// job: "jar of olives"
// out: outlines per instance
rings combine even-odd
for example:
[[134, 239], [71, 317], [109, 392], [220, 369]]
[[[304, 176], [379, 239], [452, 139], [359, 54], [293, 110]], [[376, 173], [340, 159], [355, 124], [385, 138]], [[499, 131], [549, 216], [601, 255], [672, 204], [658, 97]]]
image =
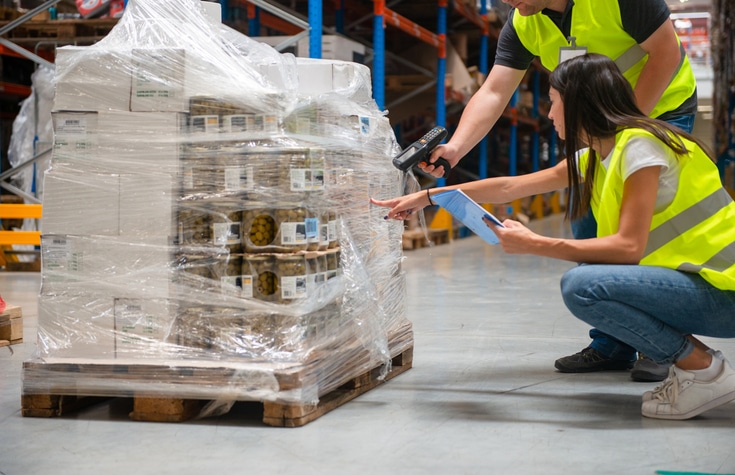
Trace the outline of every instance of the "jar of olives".
[[269, 302], [274, 302], [280, 300], [279, 293], [279, 280], [276, 273], [275, 260], [274, 256], [267, 254], [244, 254], [242, 261], [242, 292], [241, 294], [243, 298], [253, 298]]
[[282, 302], [287, 303], [294, 299], [304, 298], [308, 296], [308, 284], [307, 259], [305, 254], [282, 254], [276, 256], [275, 264], [276, 266], [276, 272], [280, 279], [280, 287], [281, 291], [280, 296]]
[[210, 215], [209, 211], [203, 203], [181, 203], [177, 213], [177, 219], [178, 241], [180, 246], [203, 246], [208, 245], [211, 241]]
[[309, 245], [307, 231], [307, 221], [308, 213], [304, 207], [259, 208], [247, 209], [243, 211], [243, 236], [245, 251], [251, 253], [274, 252], [295, 252], [306, 250]]

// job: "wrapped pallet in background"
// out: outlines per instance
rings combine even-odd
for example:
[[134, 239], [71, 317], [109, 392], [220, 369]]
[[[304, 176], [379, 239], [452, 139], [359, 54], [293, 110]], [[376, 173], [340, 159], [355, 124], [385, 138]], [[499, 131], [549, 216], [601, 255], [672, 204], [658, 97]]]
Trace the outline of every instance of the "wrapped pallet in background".
[[277, 401], [288, 404], [310, 404], [351, 378], [378, 367], [388, 371], [392, 357], [413, 346], [411, 327], [405, 316], [405, 284], [401, 268], [401, 224], [385, 222], [382, 211], [370, 207], [369, 197], [391, 197], [401, 192], [401, 178], [389, 160], [399, 150], [387, 119], [371, 99], [369, 68], [355, 63], [299, 59], [280, 53], [207, 18], [198, 0], [131, 0], [120, 22], [105, 39], [90, 47], [65, 47], [58, 50], [53, 122], [55, 137], [52, 162], [45, 175], [38, 351], [24, 366], [23, 393], [116, 396], [143, 395], [228, 401], [243, 400]]

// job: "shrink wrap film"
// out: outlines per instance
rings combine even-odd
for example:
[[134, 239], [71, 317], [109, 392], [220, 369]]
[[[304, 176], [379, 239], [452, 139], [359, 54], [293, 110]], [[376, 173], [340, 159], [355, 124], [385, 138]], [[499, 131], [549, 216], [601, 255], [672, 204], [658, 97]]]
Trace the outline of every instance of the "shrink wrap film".
[[[296, 60], [208, 18], [197, 0], [130, 0], [122, 18], [107, 37], [93, 46], [60, 48], [54, 118], [55, 146], [45, 185], [38, 350], [24, 371], [23, 394], [66, 394], [120, 396], [132, 394], [220, 400], [265, 400], [308, 405], [353, 377], [381, 366], [387, 371], [391, 357], [413, 346], [409, 323], [405, 317], [405, 286], [402, 271], [401, 224], [384, 220], [381, 212], [370, 208], [369, 197], [385, 198], [402, 192], [401, 176], [390, 162], [399, 149], [388, 120], [371, 98], [369, 69], [360, 64], [338, 61]], [[196, 377], [199, 369], [211, 370], [206, 378]], [[178, 377], [164, 378], [161, 367]]]

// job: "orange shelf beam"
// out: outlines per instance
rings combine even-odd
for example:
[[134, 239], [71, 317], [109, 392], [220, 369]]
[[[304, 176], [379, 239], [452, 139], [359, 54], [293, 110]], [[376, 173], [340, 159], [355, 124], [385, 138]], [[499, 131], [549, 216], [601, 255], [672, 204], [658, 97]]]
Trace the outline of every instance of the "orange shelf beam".
[[0, 231], [0, 245], [41, 245], [41, 235], [40, 231]]
[[42, 204], [0, 204], [0, 218], [11, 219], [18, 219], [27, 218], [40, 219], [42, 216]]
[[441, 49], [445, 48], [445, 45], [442, 36], [434, 33], [425, 28], [424, 28], [403, 16], [388, 8], [384, 8], [384, 21], [389, 24], [429, 44]]
[[31, 95], [31, 87], [29, 86], [9, 83], [0, 82], [0, 93], [7, 94], [11, 94], [25, 97]]

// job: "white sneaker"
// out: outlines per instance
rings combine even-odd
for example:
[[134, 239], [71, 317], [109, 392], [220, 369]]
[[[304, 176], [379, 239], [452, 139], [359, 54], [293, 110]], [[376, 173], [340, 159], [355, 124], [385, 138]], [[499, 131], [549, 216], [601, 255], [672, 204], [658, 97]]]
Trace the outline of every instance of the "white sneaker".
[[[665, 384], [665, 380], [662, 385], [658, 386], [652, 391], [647, 391], [643, 393], [642, 400], [644, 402], [649, 401], [654, 399], [654, 393], [660, 391]], [[707, 352], [713, 356], [725, 362], [725, 358], [721, 351], [712, 349], [708, 349]], [[669, 374], [666, 378], [671, 378], [673, 375], [673, 365], [669, 367]]]
[[642, 415], [649, 418], [682, 420], [694, 417], [706, 411], [735, 400], [735, 371], [724, 357], [721, 373], [712, 381], [698, 381], [694, 379], [694, 373], [672, 366], [668, 377], [662, 384], [653, 391], [646, 392], [643, 396]]

